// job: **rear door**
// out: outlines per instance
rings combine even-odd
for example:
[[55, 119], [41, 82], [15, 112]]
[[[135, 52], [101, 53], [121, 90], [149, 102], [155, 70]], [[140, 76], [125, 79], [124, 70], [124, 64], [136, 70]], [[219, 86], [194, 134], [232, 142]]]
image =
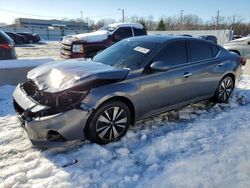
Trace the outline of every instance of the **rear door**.
[[205, 41], [195, 40], [189, 40], [188, 42], [189, 62], [191, 70], [190, 73], [191, 73], [190, 78], [189, 77], [191, 83], [192, 81], [191, 90], [191, 94], [192, 98], [202, 98], [210, 96], [212, 96], [216, 87], [221, 76], [220, 74], [218, 75], [214, 74], [217, 69], [219, 74], [219, 70], [222, 66], [222, 62], [217, 58], [216, 57], [219, 51], [218, 46], [209, 42]]

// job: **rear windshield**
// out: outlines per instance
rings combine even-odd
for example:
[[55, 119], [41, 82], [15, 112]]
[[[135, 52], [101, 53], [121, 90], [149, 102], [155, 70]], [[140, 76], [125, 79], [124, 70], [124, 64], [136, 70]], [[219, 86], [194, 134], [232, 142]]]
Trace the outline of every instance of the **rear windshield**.
[[0, 30], [0, 42], [1, 44], [6, 43], [12, 43], [12, 39], [4, 32]]

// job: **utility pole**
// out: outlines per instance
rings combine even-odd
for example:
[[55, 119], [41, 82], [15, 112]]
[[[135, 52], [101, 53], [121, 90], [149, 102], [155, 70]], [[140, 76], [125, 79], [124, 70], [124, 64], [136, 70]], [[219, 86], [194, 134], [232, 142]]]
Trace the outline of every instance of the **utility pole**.
[[216, 30], [220, 29], [219, 28], [219, 21], [220, 11], [218, 9], [216, 19]]
[[83, 18], [83, 11], [80, 11], [81, 15], [81, 21]]
[[83, 30], [83, 11], [80, 11], [81, 17], [81, 30]]
[[125, 18], [124, 13], [124, 9], [117, 9], [122, 11], [122, 21], [124, 24]]
[[182, 29], [183, 21], [183, 16], [184, 10], [181, 10], [181, 14], [180, 21], [181, 26], [180, 29]]

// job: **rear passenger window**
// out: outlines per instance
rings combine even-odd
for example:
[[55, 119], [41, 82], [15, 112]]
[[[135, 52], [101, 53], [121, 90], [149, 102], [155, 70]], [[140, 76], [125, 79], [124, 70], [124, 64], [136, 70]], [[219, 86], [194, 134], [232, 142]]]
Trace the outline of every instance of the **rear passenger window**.
[[211, 48], [213, 57], [215, 57], [219, 51], [219, 49], [217, 45], [212, 45], [211, 43]]
[[146, 33], [144, 29], [133, 28], [134, 34], [134, 36], [139, 36], [147, 34]]
[[174, 42], [174, 43], [167, 46], [161, 50], [159, 54], [156, 58], [155, 61], [161, 61], [165, 62], [170, 66], [174, 66], [182, 64], [187, 63], [186, 42], [185, 44], [185, 41], [177, 41], [179, 42]]
[[210, 46], [211, 44], [207, 42], [199, 41], [189, 41], [190, 51], [191, 59], [192, 63], [194, 61], [198, 61], [212, 58], [213, 57], [211, 48]]

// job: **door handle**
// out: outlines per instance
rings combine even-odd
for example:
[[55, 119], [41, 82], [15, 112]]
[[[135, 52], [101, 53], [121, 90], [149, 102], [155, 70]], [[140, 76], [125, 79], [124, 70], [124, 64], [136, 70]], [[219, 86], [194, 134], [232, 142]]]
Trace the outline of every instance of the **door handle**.
[[218, 66], [221, 67], [223, 66], [223, 63], [219, 63]]
[[192, 73], [186, 72], [183, 74], [184, 79], [185, 78], [187, 78], [192, 75]]

